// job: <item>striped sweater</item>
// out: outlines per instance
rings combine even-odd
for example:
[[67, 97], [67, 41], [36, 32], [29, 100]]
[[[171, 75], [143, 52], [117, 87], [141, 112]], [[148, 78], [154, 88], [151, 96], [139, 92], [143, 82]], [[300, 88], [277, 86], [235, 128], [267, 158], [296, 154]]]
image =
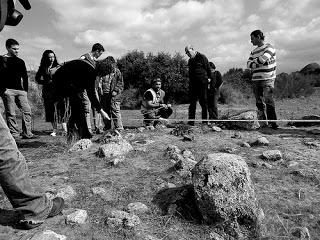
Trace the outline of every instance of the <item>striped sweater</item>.
[[247, 67], [252, 70], [253, 76], [252, 74], [252, 79], [253, 81], [264, 80], [271, 80], [276, 78], [276, 54], [275, 49], [272, 45], [267, 43], [268, 44], [265, 44], [260, 47], [255, 48], [251, 53], [247, 63]]

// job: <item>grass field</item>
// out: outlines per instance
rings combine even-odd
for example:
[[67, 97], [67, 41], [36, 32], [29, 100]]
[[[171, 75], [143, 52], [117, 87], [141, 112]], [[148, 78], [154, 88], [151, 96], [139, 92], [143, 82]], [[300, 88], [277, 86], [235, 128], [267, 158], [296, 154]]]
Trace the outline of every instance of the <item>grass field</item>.
[[[72, 201], [67, 202], [67, 208], [77, 208], [87, 210], [89, 217], [87, 224], [80, 226], [70, 226], [65, 223], [64, 216], [59, 216], [48, 220], [37, 229], [26, 231], [17, 230], [9, 226], [13, 218], [10, 204], [4, 194], [0, 191], [0, 240], [28, 239], [38, 231], [51, 230], [73, 240], [132, 239], [194, 240], [210, 239], [211, 227], [188, 221], [172, 214], [162, 215], [158, 208], [151, 201], [164, 183], [170, 183], [180, 186], [187, 184], [177, 173], [167, 171], [173, 165], [165, 154], [166, 147], [175, 145], [182, 149], [190, 149], [198, 162], [205, 154], [218, 152], [227, 147], [235, 149], [234, 153], [244, 157], [250, 169], [258, 201], [265, 214], [265, 239], [295, 239], [290, 232], [297, 227], [308, 227], [312, 239], [320, 239], [320, 149], [318, 145], [307, 145], [308, 141], [320, 144], [319, 136], [306, 133], [310, 128], [297, 129], [286, 126], [286, 122], [280, 123], [280, 130], [256, 131], [247, 131], [225, 130], [221, 132], [213, 132], [206, 128], [198, 126], [194, 142], [184, 142], [178, 137], [169, 134], [170, 129], [139, 132], [132, 127], [142, 126], [142, 121], [132, 121], [131, 118], [141, 118], [139, 110], [124, 110], [122, 113], [124, 125], [128, 127], [123, 134], [124, 137], [134, 134], [130, 141], [136, 150], [126, 155], [124, 162], [115, 167], [107, 164], [105, 160], [94, 155], [99, 146], [96, 142], [89, 150], [77, 153], [68, 152], [70, 146], [62, 135], [55, 138], [49, 136], [50, 125], [41, 118], [35, 118], [34, 131], [40, 138], [32, 140], [18, 140], [17, 145], [27, 160], [30, 174], [34, 182], [47, 191], [56, 192], [63, 187], [70, 186], [78, 193]], [[141, 225], [133, 230], [111, 228], [105, 224], [106, 213], [113, 209], [121, 210], [132, 202], [144, 202], [150, 209], [150, 213], [141, 215]], [[276, 105], [279, 119], [298, 119], [306, 115], [320, 115], [320, 94], [316, 93], [310, 97], [277, 101]], [[284, 154], [283, 161], [271, 163], [269, 167], [264, 167], [259, 156], [267, 149], [278, 149]], [[251, 141], [259, 136], [264, 136], [270, 141], [270, 145], [264, 147], [244, 148], [239, 146], [239, 141]], [[235, 109], [255, 109], [254, 103], [251, 101], [244, 105], [219, 106], [222, 113]], [[173, 118], [184, 119], [187, 115], [187, 105], [181, 105], [174, 108]], [[108, 201], [92, 193], [93, 187], [102, 187], [108, 190]], [[153, 140], [149, 144], [142, 146], [132, 143], [138, 140]], [[241, 139], [231, 138], [236, 133], [240, 135]], [[141, 146], [146, 150], [141, 151]]]

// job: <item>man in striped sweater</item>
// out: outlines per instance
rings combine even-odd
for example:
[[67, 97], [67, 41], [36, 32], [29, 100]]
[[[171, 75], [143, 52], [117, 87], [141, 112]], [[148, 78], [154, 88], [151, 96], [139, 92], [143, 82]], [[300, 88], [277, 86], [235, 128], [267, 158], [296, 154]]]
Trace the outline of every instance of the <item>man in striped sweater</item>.
[[251, 69], [252, 75], [253, 88], [256, 100], [256, 104], [258, 111], [258, 119], [267, 121], [260, 122], [260, 126], [263, 127], [269, 126], [275, 129], [279, 128], [276, 122], [271, 120], [277, 120], [275, 109], [275, 105], [273, 97], [274, 89], [274, 84], [276, 76], [276, 54], [275, 49], [272, 45], [268, 43], [264, 43], [265, 36], [261, 30], [255, 30], [250, 34], [251, 38], [251, 43], [255, 46], [257, 46], [251, 53], [247, 63], [247, 68]]

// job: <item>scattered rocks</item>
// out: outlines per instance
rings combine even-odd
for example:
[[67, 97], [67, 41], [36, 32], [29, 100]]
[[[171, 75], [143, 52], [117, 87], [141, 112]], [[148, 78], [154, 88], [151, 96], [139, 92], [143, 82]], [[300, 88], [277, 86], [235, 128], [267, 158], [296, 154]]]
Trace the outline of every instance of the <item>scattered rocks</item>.
[[62, 235], [60, 235], [50, 230], [46, 230], [40, 233], [37, 233], [32, 237], [28, 240], [66, 240], [67, 238], [66, 236]]
[[268, 150], [263, 152], [261, 157], [264, 159], [268, 161], [278, 161], [282, 159], [282, 155], [281, 151], [277, 150]]
[[309, 147], [311, 148], [315, 147], [316, 148], [320, 148], [320, 143], [318, 142], [312, 141], [314, 142], [309, 141], [305, 141], [304, 144]]
[[130, 151], [134, 149], [133, 148], [130, 144], [130, 143], [125, 140], [122, 140], [117, 143], [113, 142], [111, 143], [105, 144], [99, 147], [98, 153], [98, 156], [106, 158], [114, 157], [124, 155]]
[[252, 146], [268, 146], [270, 143], [267, 138], [263, 137], [260, 137], [258, 138], [254, 141], [249, 144]]
[[75, 190], [70, 186], [68, 186], [59, 190], [56, 196], [58, 197], [62, 197], [65, 201], [71, 201], [77, 194]]
[[299, 238], [301, 240], [307, 240], [311, 239], [309, 231], [307, 227], [303, 227], [301, 228], [297, 228], [293, 229], [291, 233], [292, 235], [293, 236]]
[[71, 152], [75, 152], [82, 151], [86, 150], [90, 148], [92, 144], [92, 141], [89, 139], [82, 139], [80, 140], [73, 145], [69, 150]]
[[252, 110], [245, 110], [245, 111], [233, 113], [230, 117], [230, 114], [226, 116], [222, 117], [225, 119], [234, 120], [242, 120], [240, 121], [233, 121], [235, 122], [229, 121], [224, 123], [228, 128], [237, 129], [250, 130], [254, 130], [260, 127], [257, 117], [257, 115], [256, 111]]
[[175, 126], [173, 130], [169, 133], [176, 136], [180, 136], [187, 135], [191, 134], [193, 131], [191, 126], [187, 124], [180, 124], [176, 126]]
[[122, 140], [123, 139], [119, 131], [117, 130], [109, 130], [105, 132], [97, 141], [98, 143], [103, 144], [107, 144], [113, 142], [117, 143], [118, 142]]
[[[197, 204], [205, 222], [211, 224], [219, 222], [225, 222], [225, 232], [235, 231], [239, 235], [247, 236], [243, 239], [259, 239], [259, 226], [258, 216], [259, 212], [252, 182], [250, 176], [250, 172], [246, 163], [242, 157], [233, 154], [221, 153], [216, 154], [210, 154], [202, 159], [195, 167], [192, 171], [192, 180]], [[244, 227], [245, 231], [241, 230]]]
[[86, 223], [88, 216], [87, 211], [85, 210], [77, 209], [75, 212], [69, 215], [67, 215], [66, 219], [66, 223], [70, 225], [77, 225], [75, 224], [81, 225]]
[[112, 211], [109, 215], [111, 215], [108, 217], [106, 222], [109, 226], [114, 228], [117, 227], [129, 228], [130, 229], [140, 225], [141, 222], [139, 217], [133, 214], [123, 211], [115, 210], [116, 211]]
[[135, 202], [137, 203], [132, 203], [128, 204], [127, 209], [127, 210], [129, 213], [138, 214], [143, 214], [149, 211], [149, 208], [144, 204], [140, 202]]

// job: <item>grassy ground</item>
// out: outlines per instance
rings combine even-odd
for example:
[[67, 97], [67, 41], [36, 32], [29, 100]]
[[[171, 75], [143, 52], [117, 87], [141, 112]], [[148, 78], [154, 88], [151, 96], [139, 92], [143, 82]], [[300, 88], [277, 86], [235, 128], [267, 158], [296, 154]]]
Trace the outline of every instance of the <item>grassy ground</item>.
[[[34, 140], [18, 140], [17, 145], [27, 160], [30, 174], [34, 182], [38, 184], [47, 191], [55, 192], [64, 186], [71, 186], [76, 190], [77, 194], [73, 201], [67, 203], [67, 208], [80, 208], [88, 211], [89, 221], [85, 226], [70, 226], [65, 224], [64, 217], [60, 216], [50, 219], [37, 229], [26, 231], [17, 230], [7, 225], [12, 221], [11, 206], [4, 194], [0, 191], [0, 240], [6, 240], [27, 239], [35, 233], [47, 229], [66, 236], [68, 240], [137, 239], [145, 239], [149, 235], [165, 240], [210, 239], [210, 227], [187, 221], [172, 215], [162, 215], [152, 203], [152, 199], [159, 190], [161, 184], [169, 182], [182, 187], [185, 183], [177, 174], [167, 171], [173, 165], [165, 155], [165, 149], [171, 145], [175, 145], [182, 149], [190, 149], [198, 160], [209, 153], [219, 152], [226, 147], [236, 148], [234, 153], [244, 157], [250, 167], [252, 178], [259, 203], [265, 214], [265, 229], [270, 239], [293, 239], [289, 232], [295, 227], [306, 226], [309, 230], [313, 239], [320, 239], [320, 193], [319, 189], [320, 177], [319, 148], [306, 145], [310, 141], [320, 143], [319, 136], [307, 134], [308, 128], [302, 129], [295, 129], [287, 127], [281, 122], [281, 129], [261, 132], [255, 131], [243, 131], [227, 130], [217, 133], [199, 127], [193, 142], [184, 142], [178, 137], [169, 134], [170, 129], [140, 132], [130, 128], [124, 132], [124, 136], [134, 132], [134, 137], [131, 141], [146, 139], [153, 140], [150, 144], [144, 146], [146, 151], [132, 151], [126, 157], [124, 162], [115, 167], [109, 166], [104, 159], [98, 157], [94, 154], [100, 146], [96, 143], [87, 151], [79, 153], [68, 153], [69, 146], [63, 137], [59, 136], [55, 138], [49, 136], [50, 124], [46, 123], [41, 119], [35, 119], [35, 131], [40, 137]], [[151, 208], [150, 213], [141, 216], [142, 224], [135, 230], [112, 229], [105, 224], [106, 213], [112, 209], [122, 209], [129, 203], [138, 201], [142, 202]], [[309, 98], [277, 101], [277, 111], [280, 119], [299, 118], [305, 115], [315, 114], [320, 115], [320, 95], [314, 95]], [[278, 163], [271, 163], [272, 168], [266, 168], [259, 165], [263, 162], [259, 156], [266, 149], [280, 149], [284, 155], [283, 161]], [[249, 141], [260, 136], [265, 136], [271, 142], [270, 146], [265, 147], [243, 148], [238, 145], [239, 141]], [[122, 111], [125, 126], [140, 126], [142, 121], [129, 121], [128, 118], [140, 118], [140, 111], [130, 111]], [[96, 195], [92, 195], [91, 187], [102, 187], [108, 190], [110, 197], [107, 201]], [[223, 113], [231, 109], [255, 109], [254, 102], [248, 102], [247, 106], [219, 106]], [[175, 107], [173, 118], [185, 118], [187, 114], [187, 105]], [[241, 139], [231, 138], [236, 133], [240, 133]], [[297, 165], [289, 167], [288, 163], [295, 161]]]

